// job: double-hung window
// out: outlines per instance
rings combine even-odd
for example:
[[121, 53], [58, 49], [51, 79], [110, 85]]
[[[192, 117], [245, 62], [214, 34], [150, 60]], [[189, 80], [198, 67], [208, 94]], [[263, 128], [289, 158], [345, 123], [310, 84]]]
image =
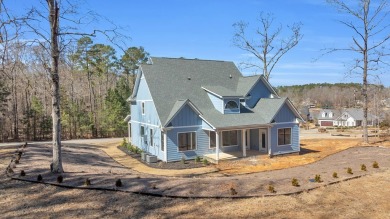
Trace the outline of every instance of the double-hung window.
[[164, 132], [161, 132], [161, 151], [164, 151], [164, 141], [165, 143], [164, 138]]
[[278, 129], [278, 145], [290, 145], [291, 143], [291, 128], [281, 128], [283, 129]]
[[183, 151], [194, 150], [196, 149], [196, 132], [189, 132], [185, 133], [178, 133], [178, 147], [179, 151]]
[[153, 129], [150, 129], [150, 142], [149, 140], [150, 146], [153, 146], [153, 136], [154, 138], [153, 133]]
[[238, 144], [238, 132], [237, 130], [233, 130], [231, 131], [223, 131], [222, 134], [222, 145], [225, 146], [237, 146]]
[[213, 131], [209, 131], [209, 143], [210, 141], [209, 147], [211, 148], [215, 148], [216, 146], [216, 133]]

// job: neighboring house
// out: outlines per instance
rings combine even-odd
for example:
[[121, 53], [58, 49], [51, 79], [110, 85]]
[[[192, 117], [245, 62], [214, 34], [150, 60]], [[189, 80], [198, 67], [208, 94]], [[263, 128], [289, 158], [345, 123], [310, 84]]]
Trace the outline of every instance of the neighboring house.
[[[342, 126], [349, 127], [362, 126], [364, 116], [363, 109], [359, 108], [347, 108], [349, 109], [344, 109], [341, 115], [336, 118], [334, 122], [334, 126]], [[367, 124], [368, 126], [372, 126], [378, 123], [379, 122], [379, 118], [369, 113], [368, 112], [367, 119]]]
[[[340, 110], [334, 109], [327, 109], [311, 110], [310, 115], [317, 119], [317, 124], [322, 127], [336, 126], [353, 127], [362, 126], [363, 116], [363, 109], [359, 108], [348, 108]], [[368, 112], [368, 126], [371, 126], [375, 124], [379, 121], [379, 117], [373, 115]]]
[[321, 109], [317, 114], [317, 123], [322, 127], [330, 126], [334, 126], [334, 120], [340, 115], [340, 111], [339, 110], [331, 109]]
[[254, 150], [273, 155], [300, 152], [299, 125], [299, 120], [303, 120], [289, 99], [279, 97], [270, 84], [261, 76], [243, 77], [233, 62], [175, 58], [162, 58], [152, 57], [147, 64], [141, 64], [138, 73], [133, 93], [128, 100], [131, 104], [131, 116], [127, 117], [129, 124], [129, 136], [131, 143], [144, 151], [157, 156], [160, 160], [168, 162], [184, 159], [193, 159], [197, 156], [203, 156], [207, 154], [213, 154], [218, 161], [220, 153], [225, 152], [239, 151], [245, 157], [247, 150]]

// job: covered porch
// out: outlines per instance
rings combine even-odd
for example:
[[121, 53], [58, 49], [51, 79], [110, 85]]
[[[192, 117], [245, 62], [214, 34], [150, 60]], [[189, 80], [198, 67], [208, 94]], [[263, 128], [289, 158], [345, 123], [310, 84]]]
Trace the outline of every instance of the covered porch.
[[[218, 161], [233, 160], [237, 159], [242, 158], [244, 157], [243, 154], [241, 151], [234, 151], [232, 152], [220, 152], [219, 155], [219, 159], [217, 162], [217, 157], [216, 153], [206, 154], [204, 156], [207, 160], [213, 163], [218, 163]], [[267, 153], [256, 150], [248, 150], [246, 151], [246, 155], [245, 157], [249, 157], [254, 156], [263, 155]]]
[[262, 154], [267, 154], [269, 153], [268, 149], [270, 144], [271, 134], [271, 127], [249, 127], [251, 128], [239, 129], [218, 129], [215, 131], [210, 131], [210, 148], [213, 144], [215, 152], [204, 155], [207, 159], [217, 164], [220, 160], [225, 160], [236, 159], [249, 156], [254, 156]]

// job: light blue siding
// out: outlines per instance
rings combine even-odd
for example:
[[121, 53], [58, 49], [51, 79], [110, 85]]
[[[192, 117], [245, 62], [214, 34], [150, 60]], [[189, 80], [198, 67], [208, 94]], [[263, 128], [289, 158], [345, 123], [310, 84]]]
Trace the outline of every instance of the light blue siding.
[[194, 111], [189, 105], [185, 105], [176, 115], [172, 120], [171, 123], [173, 127], [180, 126], [191, 126], [198, 125], [196, 126], [202, 125], [202, 121], [198, 115], [198, 114], [194, 112]]
[[202, 129], [210, 130], [214, 130], [213, 129], [209, 124], [202, 120]]
[[207, 94], [215, 108], [216, 109], [222, 113], [224, 113], [224, 103], [222, 99], [210, 93], [207, 93]]
[[295, 122], [296, 118], [296, 117], [292, 111], [291, 110], [286, 103], [282, 106], [282, 107], [277, 114], [274, 119], [276, 123], [285, 122]]
[[[178, 161], [182, 159], [184, 156], [184, 159], [193, 159], [197, 156], [202, 156], [205, 154], [211, 153], [214, 151], [211, 149], [209, 149], [209, 142], [208, 131], [204, 130], [201, 129], [201, 126], [197, 127], [181, 128], [176, 128], [168, 131], [167, 134], [168, 161]], [[196, 132], [196, 143], [197, 145], [196, 150], [192, 151], [184, 151], [182, 152], [178, 150], [178, 133], [182, 133], [183, 132]]]
[[[161, 134], [160, 123], [159, 118], [147, 84], [145, 78], [140, 78], [137, 95], [135, 99], [135, 103], [131, 105], [131, 128], [132, 136], [131, 141], [132, 145], [136, 146], [144, 151], [155, 155], [162, 160], [164, 156], [163, 151], [161, 151], [161, 139], [160, 132]], [[153, 129], [153, 145], [151, 145], [150, 137], [150, 129]], [[145, 135], [141, 137], [141, 126], [145, 127], [144, 131]], [[144, 103], [144, 116], [142, 113], [142, 103]]]
[[260, 80], [259, 80], [249, 93], [250, 97], [251, 96], [246, 102], [247, 106], [248, 106], [251, 108], [253, 108], [261, 98], [270, 98], [271, 94], [272, 94], [268, 89], [264, 83]]
[[[296, 123], [285, 123], [283, 124], [275, 124], [271, 129], [271, 138], [270, 153], [271, 155], [275, 155], [287, 153], [299, 152], [300, 151], [299, 132], [299, 125]], [[290, 128], [292, 129], [291, 138], [291, 145], [288, 145], [278, 146], [278, 129], [280, 129], [281, 128]]]

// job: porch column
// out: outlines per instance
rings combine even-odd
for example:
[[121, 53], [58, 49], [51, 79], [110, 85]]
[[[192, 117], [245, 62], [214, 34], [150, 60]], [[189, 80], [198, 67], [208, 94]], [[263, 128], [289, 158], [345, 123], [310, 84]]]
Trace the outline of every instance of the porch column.
[[246, 157], [246, 129], [243, 129], [242, 132], [242, 143], [243, 157]]
[[131, 142], [131, 123], [129, 120], [128, 125], [128, 142]]
[[268, 134], [267, 141], [268, 139], [267, 145], [268, 151], [268, 155], [271, 155], [272, 151], [272, 144], [271, 139], [272, 141], [271, 129], [272, 131], [271, 127], [268, 127], [267, 130], [267, 136]]
[[219, 133], [218, 131], [214, 132], [216, 133], [216, 159], [217, 165], [219, 160], [219, 155], [220, 141]]
[[168, 153], [167, 150], [167, 133], [166, 133], [167, 131], [162, 132], [164, 133], [163, 136], [163, 142], [164, 146], [163, 144], [164, 152], [164, 160], [166, 163], [168, 158], [167, 153]]

